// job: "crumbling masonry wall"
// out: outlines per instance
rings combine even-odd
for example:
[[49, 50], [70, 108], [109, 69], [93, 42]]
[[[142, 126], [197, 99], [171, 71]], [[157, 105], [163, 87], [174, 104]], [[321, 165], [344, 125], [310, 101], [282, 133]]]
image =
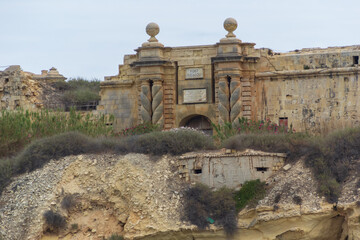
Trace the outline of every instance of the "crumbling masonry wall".
[[0, 110], [6, 109], [7, 110], [12, 110], [20, 107], [24, 109], [35, 109], [40, 108], [44, 105], [42, 103], [43, 91], [41, 83], [44, 82], [64, 81], [66, 78], [59, 74], [55, 68], [51, 68], [49, 71], [43, 70], [41, 75], [25, 72], [18, 65], [8, 66], [4, 71], [0, 71]]

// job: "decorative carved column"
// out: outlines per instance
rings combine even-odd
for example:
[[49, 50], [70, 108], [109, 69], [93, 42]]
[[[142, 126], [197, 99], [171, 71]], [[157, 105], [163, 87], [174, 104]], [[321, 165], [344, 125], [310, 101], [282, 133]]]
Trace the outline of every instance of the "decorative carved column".
[[149, 80], [143, 80], [141, 83], [141, 91], [140, 95], [141, 107], [140, 112], [142, 120], [143, 123], [147, 122], [151, 122], [152, 111], [151, 100], [151, 95], [150, 84]]
[[233, 77], [231, 80], [230, 87], [230, 122], [234, 125], [238, 120], [241, 114], [241, 92], [240, 85], [241, 87], [240, 79], [238, 76], [237, 78]]
[[163, 95], [163, 91], [162, 80], [155, 80], [152, 87], [152, 122], [153, 124], [157, 124], [163, 127], [164, 123], [164, 119], [163, 112], [164, 114]]
[[219, 104], [218, 102], [219, 118], [219, 124], [221, 125], [227, 122], [229, 122], [229, 113], [230, 109], [229, 102], [229, 89], [227, 79], [226, 77], [223, 77], [219, 79], [218, 88], [218, 98]]

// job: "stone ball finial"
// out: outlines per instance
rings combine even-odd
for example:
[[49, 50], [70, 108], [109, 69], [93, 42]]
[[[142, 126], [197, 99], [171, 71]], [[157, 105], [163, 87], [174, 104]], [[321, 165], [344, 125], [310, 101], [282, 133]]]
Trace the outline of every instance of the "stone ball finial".
[[224, 25], [225, 30], [229, 31], [227, 32], [229, 33], [225, 36], [228, 38], [232, 37], [236, 37], [236, 35], [232, 32], [235, 31], [237, 28], [237, 21], [233, 18], [227, 18], [224, 22], [223, 27]]
[[158, 42], [158, 41], [155, 37], [159, 32], [160, 30], [159, 25], [153, 22], [149, 23], [146, 27], [146, 32], [150, 37], [149, 42]]

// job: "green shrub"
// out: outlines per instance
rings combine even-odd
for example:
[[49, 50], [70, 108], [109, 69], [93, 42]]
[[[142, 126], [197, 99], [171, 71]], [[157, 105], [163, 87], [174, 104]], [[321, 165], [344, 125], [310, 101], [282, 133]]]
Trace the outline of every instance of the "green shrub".
[[106, 239], [109, 240], [123, 240], [124, 238], [120, 235], [116, 234], [112, 234], [109, 238]]
[[294, 203], [298, 205], [301, 205], [302, 203], [302, 198], [300, 196], [296, 195], [293, 197], [293, 199]]
[[85, 104], [89, 102], [93, 102], [101, 100], [99, 94], [92, 91], [88, 89], [78, 89], [80, 90], [72, 91], [68, 91], [64, 93], [62, 97], [62, 101], [63, 103], [68, 105], [73, 104]]
[[190, 222], [195, 225], [200, 229], [204, 229], [209, 226], [209, 223], [213, 221], [215, 225], [224, 227], [225, 232], [229, 235], [233, 235], [235, 232], [237, 227], [237, 223], [235, 206], [235, 202], [233, 199], [233, 192], [229, 189], [224, 188], [217, 190], [219, 191], [212, 192], [209, 187], [204, 185], [198, 184], [193, 187], [189, 188], [184, 195], [184, 206], [183, 219]]
[[235, 149], [239, 151], [242, 151], [248, 148], [256, 150], [264, 151], [269, 152], [278, 152], [287, 153], [289, 159], [296, 159], [300, 156], [306, 154], [309, 150], [310, 145], [309, 142], [310, 137], [304, 134], [299, 133], [287, 134], [282, 133], [276, 134], [270, 133], [266, 133], [258, 134], [253, 133], [249, 134], [239, 134], [232, 137], [228, 139], [223, 142], [223, 147], [230, 149]]
[[100, 144], [94, 140], [82, 134], [74, 132], [69, 132], [50, 137], [37, 140], [32, 143], [19, 155], [15, 159], [14, 165], [14, 169], [16, 169], [16, 173], [22, 173], [40, 168], [50, 160], [53, 159], [58, 159], [65, 156], [81, 154], [88, 153], [94, 153], [100, 151]]
[[200, 132], [188, 130], [182, 130], [175, 132], [171, 131], [155, 132], [125, 138], [125, 142], [129, 152], [143, 153], [146, 154], [159, 155], [168, 154], [177, 155], [192, 151], [210, 149], [214, 149], [213, 140], [208, 136]]
[[52, 86], [59, 91], [62, 91], [62, 102], [67, 105], [72, 104], [85, 104], [89, 102], [94, 102], [100, 100], [99, 91], [100, 93], [100, 81], [95, 79], [96, 80], [89, 81], [85, 79], [81, 78], [73, 78], [65, 82], [58, 82], [52, 83]]
[[57, 213], [55, 213], [51, 210], [47, 210], [43, 215], [45, 219], [46, 224], [47, 224], [49, 228], [50, 226], [50, 230], [56, 231], [61, 229], [65, 227], [66, 226], [66, 222], [65, 218], [61, 215]]
[[73, 223], [75, 224], [71, 224], [71, 230], [77, 230], [79, 227], [77, 223]]
[[160, 131], [161, 130], [159, 125], [155, 124], [150, 123], [152, 122], [147, 122], [145, 123], [139, 124], [133, 127], [128, 128], [124, 129], [117, 134], [115, 135], [124, 136], [128, 136], [139, 135], [156, 131]]
[[248, 205], [253, 206], [255, 206], [258, 202], [260, 200], [264, 197], [266, 192], [265, 189], [265, 183], [260, 181], [259, 179], [256, 180], [246, 181], [240, 190], [235, 192], [234, 194], [234, 198], [236, 202], [236, 210], [239, 211]]
[[212, 126], [215, 131], [213, 132], [215, 133], [214, 138], [218, 143], [220, 143], [229, 138], [237, 134], [238, 133], [231, 123], [227, 122], [222, 125], [218, 124], [211, 123]]
[[276, 204], [280, 202], [281, 196], [281, 194], [278, 194], [275, 196], [274, 203], [276, 203]]
[[222, 125], [219, 125], [212, 123], [213, 128], [215, 132], [214, 138], [219, 142], [222, 142], [227, 139], [235, 135], [240, 134], [282, 134], [295, 133], [295, 129], [293, 129], [291, 125], [290, 128], [284, 126], [280, 126], [275, 123], [273, 123], [269, 120], [263, 121], [254, 121], [243, 117], [244, 118], [238, 118], [238, 122], [234, 124], [227, 122]]
[[11, 181], [11, 178], [14, 172], [13, 165], [13, 160], [11, 159], [1, 159], [0, 162], [0, 195], [5, 186]]
[[69, 210], [76, 206], [77, 203], [75, 195], [71, 194], [68, 194], [64, 196], [61, 202], [61, 207], [64, 209]]

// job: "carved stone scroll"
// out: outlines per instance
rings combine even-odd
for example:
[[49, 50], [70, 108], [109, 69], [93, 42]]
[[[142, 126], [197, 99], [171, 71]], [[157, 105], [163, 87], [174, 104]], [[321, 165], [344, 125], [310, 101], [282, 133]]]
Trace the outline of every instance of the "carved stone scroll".
[[164, 122], [164, 118], [163, 114], [164, 110], [163, 99], [163, 90], [162, 81], [156, 80], [158, 81], [154, 81], [154, 84], [152, 88], [152, 122], [153, 124], [157, 124], [163, 127]]
[[219, 104], [218, 102], [219, 118], [219, 123], [220, 125], [225, 123], [228, 122], [229, 122], [229, 109], [230, 111], [229, 104], [229, 91], [228, 84], [226, 78], [222, 78], [219, 80], [218, 87], [218, 96]]
[[241, 87], [240, 80], [241, 79], [234, 79], [234, 77], [231, 81], [230, 86], [230, 110], [230, 122], [234, 125], [236, 122], [237, 124], [237, 120], [240, 116], [241, 112], [241, 92], [240, 85]]
[[141, 107], [140, 112], [142, 120], [142, 122], [151, 122], [152, 111], [151, 100], [150, 84], [149, 81], [143, 81], [141, 84], [141, 91], [140, 95]]

